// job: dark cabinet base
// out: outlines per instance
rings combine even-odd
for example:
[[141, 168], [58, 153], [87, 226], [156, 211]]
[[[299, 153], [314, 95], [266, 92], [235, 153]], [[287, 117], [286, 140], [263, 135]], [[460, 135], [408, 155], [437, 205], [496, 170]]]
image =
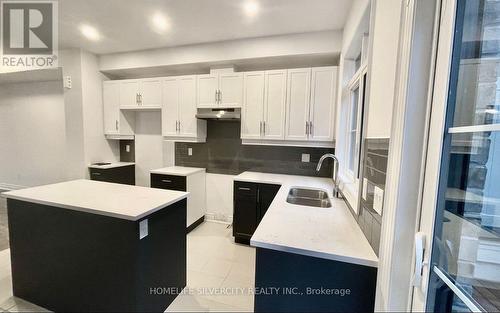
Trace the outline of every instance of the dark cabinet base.
[[[72, 312], [163, 312], [186, 285], [186, 238], [185, 234], [186, 212], [186, 199], [179, 201], [148, 216], [148, 235], [139, 240], [139, 221], [131, 221], [16, 200], [8, 199], [8, 215], [12, 268], [13, 290], [14, 295], [53, 311]], [[173, 288], [169, 293], [165, 293], [166, 288]]]
[[261, 248], [257, 248], [256, 255], [256, 273], [255, 279], [256, 291], [254, 308], [256, 312], [373, 312], [374, 308], [377, 272], [376, 268], [289, 253]]
[[125, 166], [117, 167], [107, 169], [103, 169], [89, 168], [90, 179], [93, 180], [113, 183], [117, 183], [131, 185], [135, 185], [135, 165], [129, 165]]

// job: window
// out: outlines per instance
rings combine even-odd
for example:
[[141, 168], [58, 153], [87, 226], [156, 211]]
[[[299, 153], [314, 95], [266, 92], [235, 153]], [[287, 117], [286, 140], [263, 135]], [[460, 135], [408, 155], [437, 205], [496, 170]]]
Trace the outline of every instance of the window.
[[351, 173], [355, 173], [356, 156], [358, 132], [358, 113], [359, 91], [359, 84], [351, 92], [350, 106], [349, 115], [348, 138], [348, 168]]
[[361, 148], [361, 142], [363, 119], [364, 99], [365, 95], [366, 73], [366, 66], [358, 70], [350, 82], [349, 87], [350, 94], [348, 116], [346, 145], [347, 157], [347, 170], [353, 179], [358, 179], [360, 170]]

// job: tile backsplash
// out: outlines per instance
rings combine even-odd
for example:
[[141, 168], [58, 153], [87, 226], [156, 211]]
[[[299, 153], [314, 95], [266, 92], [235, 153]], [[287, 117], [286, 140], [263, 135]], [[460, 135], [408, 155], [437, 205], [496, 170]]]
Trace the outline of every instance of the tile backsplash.
[[[207, 124], [207, 138], [206, 143], [191, 143], [175, 142], [175, 164], [181, 166], [204, 167], [210, 173], [236, 175], [246, 171], [256, 171], [273, 173], [327, 177], [332, 177], [333, 163], [330, 159], [325, 161], [320, 172], [316, 172], [316, 165], [322, 155], [326, 153], [334, 153], [334, 148], [320, 148], [277, 146], [251, 145], [243, 145], [240, 136], [240, 121], [223, 121], [209, 120]], [[302, 154], [310, 154], [310, 162], [301, 162]], [[188, 155], [188, 148], [192, 148], [192, 156]]]
[[379, 250], [381, 227], [381, 222], [382, 216], [374, 208], [374, 194], [375, 186], [385, 191], [385, 187], [389, 145], [389, 138], [377, 139], [366, 138], [364, 145], [364, 161], [362, 167], [361, 181], [366, 192], [360, 192], [360, 210], [358, 218], [358, 223], [363, 232], [377, 255]]

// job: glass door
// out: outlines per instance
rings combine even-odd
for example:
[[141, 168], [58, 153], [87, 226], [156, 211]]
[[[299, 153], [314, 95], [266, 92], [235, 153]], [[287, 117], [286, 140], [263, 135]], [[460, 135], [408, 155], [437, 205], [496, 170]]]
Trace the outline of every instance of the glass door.
[[454, 30], [448, 81], [447, 103], [444, 118], [444, 134], [429, 134], [442, 136], [439, 172], [437, 179], [434, 224], [432, 236], [432, 252], [428, 268], [429, 281], [427, 291], [426, 310], [441, 312], [500, 311], [500, 0], [456, 0], [454, 4]]

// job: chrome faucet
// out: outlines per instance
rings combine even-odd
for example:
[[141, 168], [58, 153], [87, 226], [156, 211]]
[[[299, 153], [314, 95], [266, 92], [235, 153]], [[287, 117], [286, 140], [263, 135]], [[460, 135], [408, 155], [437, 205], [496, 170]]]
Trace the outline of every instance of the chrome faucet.
[[330, 158], [334, 160], [334, 171], [333, 175], [334, 185], [333, 193], [335, 198], [341, 198], [341, 195], [339, 191], [338, 184], [338, 172], [339, 162], [337, 158], [334, 154], [329, 153], [322, 156], [319, 161], [316, 170], [319, 172], [321, 168], [323, 162], [326, 158]]

